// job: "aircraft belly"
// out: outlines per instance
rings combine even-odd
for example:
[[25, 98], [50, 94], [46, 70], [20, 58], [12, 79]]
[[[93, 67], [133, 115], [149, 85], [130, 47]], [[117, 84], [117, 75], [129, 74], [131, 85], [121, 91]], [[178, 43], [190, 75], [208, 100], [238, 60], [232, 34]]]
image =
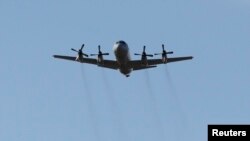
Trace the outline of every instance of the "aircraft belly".
[[125, 75], [129, 74], [132, 70], [133, 69], [129, 68], [127, 64], [129, 60], [127, 56], [126, 57], [122, 57], [118, 56], [117, 59], [118, 64], [119, 62], [120, 68], [119, 69], [121, 73], [125, 74]]
[[126, 67], [120, 67], [120, 69], [119, 69], [121, 73], [127, 75], [131, 73], [132, 69], [125, 66]]

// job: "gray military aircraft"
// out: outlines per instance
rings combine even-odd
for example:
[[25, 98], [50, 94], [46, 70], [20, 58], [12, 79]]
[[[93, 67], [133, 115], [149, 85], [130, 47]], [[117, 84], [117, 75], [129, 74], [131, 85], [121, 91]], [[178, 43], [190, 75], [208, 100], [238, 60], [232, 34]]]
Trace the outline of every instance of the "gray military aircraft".
[[100, 44], [98, 47], [98, 54], [90, 54], [90, 56], [97, 56], [97, 59], [92, 58], [88, 58], [87, 59], [88, 55], [82, 52], [82, 50], [84, 46], [84, 43], [79, 50], [71, 49], [79, 54], [76, 57], [59, 55], [53, 55], [54, 58], [64, 59], [67, 60], [76, 61], [81, 63], [85, 63], [97, 65], [97, 66], [111, 69], [118, 70], [127, 77], [129, 77], [130, 73], [133, 71], [151, 68], [157, 67], [155, 66], [159, 64], [164, 64], [174, 62], [192, 59], [194, 57], [190, 56], [180, 57], [169, 58], [168, 59], [167, 54], [173, 54], [173, 52], [168, 52], [164, 49], [164, 45], [162, 45], [162, 53], [155, 53], [154, 55], [162, 55], [162, 59], [147, 59], [147, 57], [153, 57], [153, 55], [154, 54], [147, 54], [145, 50], [146, 46], [143, 47], [143, 52], [140, 54], [136, 53], [133, 55], [139, 55], [141, 56], [141, 60], [131, 60], [129, 50], [127, 43], [121, 40], [115, 43], [113, 47], [114, 52], [116, 59], [117, 60], [109, 60], [103, 59], [104, 54], [105, 55], [109, 55], [109, 53], [103, 53], [102, 54]]

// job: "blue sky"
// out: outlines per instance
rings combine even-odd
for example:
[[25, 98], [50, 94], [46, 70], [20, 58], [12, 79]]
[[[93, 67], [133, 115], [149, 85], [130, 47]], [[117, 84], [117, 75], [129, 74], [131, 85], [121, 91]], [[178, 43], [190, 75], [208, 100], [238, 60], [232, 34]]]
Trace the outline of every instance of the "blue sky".
[[[250, 68], [249, 56], [250, 50], [250, 2], [246, 0], [161, 0], [148, 1], [130, 0], [125, 1], [119, 0], [84, 0], [65, 1], [53, 0], [36, 1], [28, 0], [0, 0], [0, 62], [1, 66], [0, 73], [0, 140], [18, 141], [52, 141], [57, 140], [66, 141], [70, 140], [107, 141], [135, 141], [170, 140], [174, 141], [187, 140], [198, 141], [207, 139], [207, 124], [250, 124], [249, 102], [250, 98], [249, 76]], [[195, 56], [193, 60], [157, 66], [157, 68], [143, 71], [132, 72], [131, 77], [126, 78], [117, 71], [103, 69], [95, 66], [54, 59], [52, 54], [77, 55], [69, 48], [80, 48], [81, 44], [85, 43], [84, 53], [96, 53], [98, 44], [102, 45], [102, 50], [111, 54], [107, 59], [115, 59], [112, 49], [113, 43], [120, 39], [125, 40], [129, 45], [131, 54], [142, 51], [142, 46], [146, 44], [148, 53], [153, 53], [161, 51], [161, 44], [165, 43], [168, 49], [174, 51], [173, 56], [183, 56], [190, 55]], [[133, 59], [141, 59], [137, 56], [132, 56]]]

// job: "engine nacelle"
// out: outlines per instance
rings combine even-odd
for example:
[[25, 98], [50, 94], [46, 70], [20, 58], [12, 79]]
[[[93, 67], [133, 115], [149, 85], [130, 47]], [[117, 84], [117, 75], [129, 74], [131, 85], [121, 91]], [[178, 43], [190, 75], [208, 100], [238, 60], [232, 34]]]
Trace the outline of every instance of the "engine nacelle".
[[109, 55], [109, 53], [103, 53], [101, 52], [101, 48], [99, 44], [98, 48], [99, 52], [98, 50], [98, 54], [89, 54], [92, 56], [97, 56], [97, 64], [99, 65], [103, 65], [103, 55]]
[[155, 53], [155, 55], [162, 55], [162, 61], [165, 65], [166, 64], [168, 60], [167, 55], [168, 54], [173, 54], [173, 52], [172, 51], [168, 52], [164, 49], [164, 44], [162, 44], [162, 53]]
[[103, 63], [103, 56], [102, 55], [98, 55], [97, 59], [97, 63], [100, 65], [104, 64]]
[[143, 46], [143, 52], [140, 54], [136, 53], [133, 55], [140, 55], [141, 57], [141, 61], [143, 66], [148, 66], [147, 56], [148, 57], [153, 57], [153, 55], [151, 54], [147, 54], [145, 50], [146, 50], [146, 46]]
[[167, 55], [166, 54], [162, 54], [162, 61], [165, 65], [167, 62]]
[[142, 65], [144, 66], [148, 66], [147, 56], [146, 58], [146, 56], [142, 56], [141, 59]]
[[82, 55], [78, 55], [76, 58], [76, 61], [82, 62], [83, 58], [83, 56]]

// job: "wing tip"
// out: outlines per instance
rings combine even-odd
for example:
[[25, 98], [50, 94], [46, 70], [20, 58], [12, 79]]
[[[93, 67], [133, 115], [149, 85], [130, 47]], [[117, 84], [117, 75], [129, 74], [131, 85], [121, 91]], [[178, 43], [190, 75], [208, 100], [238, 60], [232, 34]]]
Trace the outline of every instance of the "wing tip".
[[51, 57], [58, 58], [58, 55], [54, 55]]

